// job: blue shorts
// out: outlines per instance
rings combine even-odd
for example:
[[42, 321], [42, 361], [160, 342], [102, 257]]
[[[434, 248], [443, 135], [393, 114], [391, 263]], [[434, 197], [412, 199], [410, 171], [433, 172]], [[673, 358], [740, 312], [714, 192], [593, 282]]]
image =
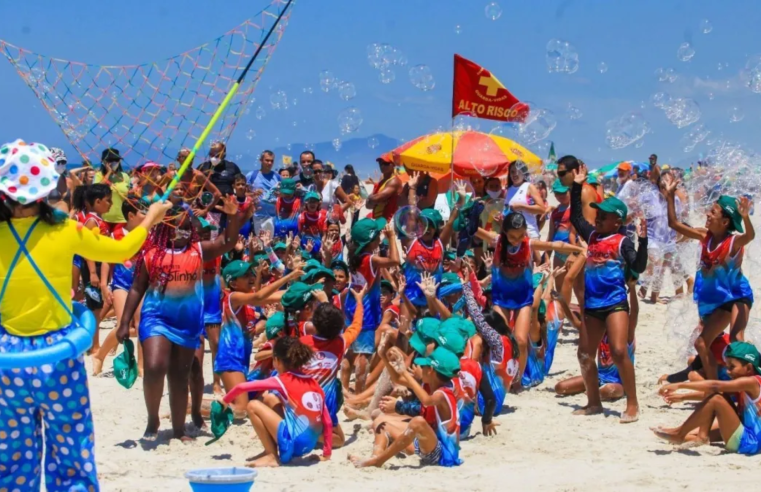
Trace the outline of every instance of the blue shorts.
[[291, 461], [293, 457], [300, 457], [312, 452], [315, 448], [318, 442], [320, 436], [315, 433], [311, 428], [307, 427], [299, 432], [295, 430], [295, 426], [290, 425], [290, 417], [288, 416], [279, 424], [278, 431], [277, 440], [281, 463], [287, 463]]
[[544, 358], [539, 356], [542, 349], [542, 347], [537, 345], [532, 341], [528, 350], [528, 357], [524, 373], [521, 380], [522, 386], [526, 388], [537, 386], [542, 383], [545, 377], [545, 362]]
[[375, 331], [373, 330], [361, 331], [357, 338], [352, 344], [350, 348], [355, 354], [373, 354], [375, 351]]
[[187, 348], [195, 350], [200, 347], [200, 337], [203, 331], [203, 325], [198, 326], [193, 330], [183, 329], [179, 329], [166, 325], [162, 322], [148, 318], [141, 317], [139, 328], [139, 339], [141, 343], [149, 338], [157, 336], [162, 336], [177, 345]]
[[230, 372], [239, 372], [245, 374], [249, 371], [252, 348], [252, 340], [244, 336], [231, 337], [224, 334], [220, 333], [219, 343], [213, 369], [215, 373]]
[[339, 424], [337, 415], [340, 408], [343, 404], [343, 394], [340, 380], [336, 378], [323, 389], [325, 394], [325, 403], [329, 412], [333, 426], [335, 427]]
[[[274, 236], [278, 238], [283, 238], [287, 237], [289, 233], [293, 234], [294, 236], [298, 235], [298, 221], [297, 217], [287, 219], [275, 218], [274, 223]], [[302, 241], [302, 247], [306, 243]]]
[[130, 291], [133, 281], [133, 274], [132, 270], [128, 269], [121, 265], [116, 265], [113, 270], [113, 274], [111, 284], [111, 291], [119, 290]]
[[458, 408], [460, 419], [460, 439], [465, 438], [469, 436], [472, 423], [475, 417], [475, 402], [464, 403], [461, 399], [458, 403]]
[[[0, 490], [40, 490], [44, 468], [46, 489], [50, 491], [75, 490], [99, 490], [94, 453], [94, 430], [91, 413], [86, 369], [81, 355], [78, 359], [63, 360], [55, 364], [23, 369], [0, 369], [0, 467]], [[49, 346], [62, 338], [71, 328], [66, 328], [40, 336], [21, 337], [10, 334], [0, 326], [0, 352], [13, 353], [25, 352]]]
[[617, 368], [614, 363], [609, 366], [607, 367], [598, 367], [598, 374], [600, 388], [606, 384], [623, 384], [621, 379]]
[[418, 439], [416, 438], [414, 441], [414, 446], [415, 454], [420, 457], [420, 462], [421, 466], [434, 466], [439, 465], [442, 457], [442, 447], [441, 442], [437, 442], [435, 449], [429, 453], [423, 454], [420, 448]]
[[78, 255], [74, 255], [73, 260], [73, 265], [81, 270], [84, 263], [84, 259], [80, 256]]
[[[481, 363], [483, 375], [487, 379], [496, 399], [496, 404], [494, 412], [494, 415], [499, 415], [503, 407], [505, 399], [507, 395], [502, 378], [496, 374], [493, 367], [489, 362]], [[478, 392], [478, 405], [479, 413], [483, 415], [485, 408], [485, 401], [480, 391]]]

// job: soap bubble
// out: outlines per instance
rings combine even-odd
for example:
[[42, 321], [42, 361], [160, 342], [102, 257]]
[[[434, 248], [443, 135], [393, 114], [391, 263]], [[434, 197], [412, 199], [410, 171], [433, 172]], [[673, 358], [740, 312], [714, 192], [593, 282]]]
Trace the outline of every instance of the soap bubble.
[[273, 109], [288, 109], [288, 102], [286, 92], [279, 90], [270, 96], [270, 102]]
[[700, 23], [700, 29], [703, 34], [708, 34], [713, 31], [713, 27], [711, 23], [708, 19], [703, 19]]
[[363, 121], [363, 118], [360, 110], [355, 107], [351, 107], [341, 111], [338, 116], [338, 121], [339, 129], [343, 133], [351, 133], [357, 130]]
[[581, 111], [570, 103], [569, 103], [567, 108], [567, 112], [569, 119], [573, 120], [577, 120], [581, 118], [582, 118], [583, 114]]
[[461, 34], [461, 27], [458, 23], [454, 28], [454, 33], [458, 35]]
[[551, 39], [546, 46], [546, 62], [549, 73], [558, 72], [571, 74], [576, 72], [579, 67], [578, 53], [573, 45], [566, 41], [557, 39]]
[[342, 82], [338, 87], [339, 97], [346, 101], [353, 99], [356, 95], [356, 89], [353, 83], [347, 82]]
[[382, 83], [387, 84], [392, 83], [395, 79], [395, 73], [393, 70], [389, 69], [382, 69], [379, 73], [379, 79]]
[[745, 116], [741, 107], [734, 106], [729, 108], [728, 112], [729, 116], [729, 122], [734, 123], [739, 122], [743, 120]]
[[666, 117], [678, 128], [683, 128], [699, 120], [701, 116], [701, 111], [697, 102], [692, 99], [686, 98], [678, 98], [673, 100], [668, 104], [663, 107]]
[[334, 74], [330, 71], [326, 70], [322, 70], [319, 74], [320, 87], [323, 92], [329, 92], [333, 85], [336, 81]]
[[406, 206], [400, 208], [394, 215], [393, 220], [396, 232], [402, 238], [414, 239], [422, 237], [426, 232], [428, 225], [428, 221], [421, 216], [421, 211], [417, 207], [411, 206]]
[[744, 73], [746, 77], [746, 85], [753, 93], [761, 93], [761, 55], [752, 55], [746, 63]]
[[304, 87], [303, 90], [304, 93], [308, 94], [312, 94], [313, 92], [313, 91], [312, 87]]
[[608, 71], [608, 67], [606, 63], [604, 62], [600, 62], [598, 65], [598, 71], [602, 74], [606, 73]]
[[704, 124], [699, 124], [690, 128], [683, 136], [680, 141], [680, 146], [683, 148], [684, 152], [692, 152], [698, 144], [705, 140], [711, 132], [705, 128]]
[[641, 139], [636, 142], [635, 147], [636, 148], [638, 149], [643, 147], [645, 142], [644, 139]]
[[[477, 118], [474, 114], [463, 113], [455, 116], [453, 123], [453, 127], [455, 131], [477, 131], [480, 129], [481, 119]], [[436, 129], [433, 133], [446, 133], [446, 130], [442, 129]]]
[[663, 92], [659, 92], [651, 96], [651, 102], [656, 108], [663, 109], [667, 105], [671, 103], [671, 96], [667, 93]]
[[369, 148], [374, 149], [377, 147], [378, 147], [379, 143], [378, 139], [374, 137], [372, 137], [368, 139], [367, 142]]
[[246, 137], [248, 140], [252, 140], [256, 135], [256, 133], [254, 129], [249, 129], [246, 133]]
[[649, 125], [641, 113], [637, 112], [630, 112], [608, 121], [606, 125], [606, 142], [611, 149], [620, 149], [628, 146], [643, 138], [649, 130]]
[[256, 111], [255, 113], [255, 117], [259, 120], [261, 120], [266, 116], [266, 112], [264, 108], [261, 106], [259, 106]]
[[497, 2], [490, 2], [485, 8], [485, 14], [488, 19], [494, 21], [500, 18], [502, 14], [502, 9]]
[[557, 125], [557, 120], [553, 112], [547, 109], [532, 107], [525, 121], [519, 125], [519, 134], [522, 141], [527, 146], [547, 138]]
[[431, 91], [435, 86], [435, 81], [429, 67], [421, 64], [411, 68], [409, 71], [410, 82], [417, 88], [423, 91]]
[[660, 82], [672, 83], [675, 82], [678, 77], [673, 68], [668, 68], [664, 69], [659, 67], [655, 72], [656, 76]]
[[332, 140], [332, 144], [334, 148], [336, 151], [340, 151], [340, 150], [342, 146], [342, 142], [340, 138], [335, 138]]
[[695, 56], [695, 51], [689, 42], [683, 42], [679, 47], [677, 51], [677, 57], [680, 61], [687, 62], [691, 60]]

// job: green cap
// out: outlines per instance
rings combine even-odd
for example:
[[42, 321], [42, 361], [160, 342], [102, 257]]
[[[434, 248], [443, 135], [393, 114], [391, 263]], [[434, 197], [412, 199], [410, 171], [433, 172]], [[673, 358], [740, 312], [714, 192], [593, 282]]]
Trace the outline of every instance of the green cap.
[[308, 272], [313, 269], [320, 268], [324, 265], [318, 260], [313, 258], [310, 258], [305, 264], [303, 268], [303, 271]]
[[393, 292], [394, 291], [394, 287], [392, 283], [389, 281], [385, 279], [382, 279], [381, 282], [381, 290], [385, 289], [390, 290]]
[[267, 340], [272, 340], [277, 337], [279, 333], [283, 331], [285, 327], [285, 317], [283, 312], [279, 311], [273, 314], [266, 322], [265, 328], [265, 332]]
[[437, 345], [446, 349], [459, 356], [460, 356], [465, 352], [466, 340], [457, 327], [451, 325], [445, 326], [443, 323], [439, 329], [435, 339]]
[[305, 201], [312, 200], [314, 200], [321, 201], [321, 197], [322, 198], [320, 194], [314, 191], [311, 191], [305, 194]]
[[475, 256], [474, 251], [470, 249], [469, 249], [465, 251], [464, 256], [465, 257], [470, 258], [474, 258]]
[[335, 276], [332, 270], [320, 265], [320, 266], [309, 269], [302, 278], [304, 282], [313, 284], [317, 282], [320, 278], [329, 278], [335, 280]]
[[222, 437], [233, 422], [233, 413], [230, 407], [225, 407], [216, 400], [211, 403], [210, 417], [211, 423], [211, 431], [214, 436], [215, 437], [204, 444], [207, 446], [217, 441]]
[[442, 322], [435, 318], [427, 317], [421, 319], [417, 322], [415, 331], [409, 340], [410, 345], [419, 355], [425, 355], [426, 350], [426, 346], [430, 343], [435, 341], [435, 337]]
[[123, 343], [123, 352], [114, 358], [114, 376], [118, 383], [128, 390], [134, 385], [138, 375], [138, 368], [134, 353], [134, 343], [127, 337]]
[[458, 356], [445, 348], [441, 347], [436, 347], [429, 357], [420, 357], [414, 359], [414, 363], [420, 366], [430, 366], [438, 373], [445, 377], [450, 378], [454, 377], [460, 371], [460, 361]]
[[253, 268], [253, 264], [240, 260], [234, 260], [227, 265], [222, 271], [222, 276], [225, 281], [228, 285], [231, 280], [241, 277], [245, 275]]
[[619, 199], [615, 197], [609, 197], [604, 200], [600, 203], [592, 203], [591, 207], [602, 211], [608, 213], [613, 213], [619, 216], [622, 221], [626, 220], [628, 212], [627, 206]]
[[281, 180], [279, 190], [281, 194], [290, 195], [294, 194], [296, 189], [296, 181], [292, 178], [286, 178]]
[[726, 350], [724, 354], [724, 358], [732, 358], [737, 359], [745, 363], [751, 363], [758, 374], [761, 374], [761, 356], [757, 348], [752, 343], [736, 341], [731, 343]]
[[444, 258], [445, 260], [454, 261], [456, 260], [456, 252], [451, 250], [446, 250], [444, 253]]
[[559, 178], [557, 179], [553, 182], [552, 187], [552, 191], [555, 193], [566, 193], [569, 191], [569, 187], [563, 185]]
[[432, 208], [421, 210], [420, 217], [429, 221], [436, 230], [440, 229], [443, 224], [443, 219], [441, 215], [437, 210]]
[[281, 303], [284, 308], [292, 310], [299, 310], [303, 308], [313, 296], [313, 292], [322, 288], [321, 286], [310, 285], [303, 282], [294, 282], [283, 295], [281, 299]]
[[279, 242], [275, 244], [273, 248], [274, 251], [282, 250], [286, 250], [287, 248], [286, 244], [282, 242]]
[[267, 254], [261, 253], [255, 255], [253, 264], [258, 265], [261, 261], [265, 261], [269, 262], [269, 258]]
[[461, 285], [460, 277], [456, 273], [448, 272], [443, 274], [441, 279], [440, 286], [455, 285]]
[[743, 220], [738, 210], [738, 204], [735, 198], [725, 195], [721, 195], [717, 202], [724, 213], [728, 215], [731, 220], [730, 229], [741, 233], [744, 232], [743, 224]]
[[210, 223], [205, 219], [202, 217], [198, 217], [198, 220], [201, 227], [201, 230], [209, 229], [210, 230], [216, 230], [217, 226]]
[[452, 316], [446, 320], [441, 323], [441, 330], [453, 328], [457, 329], [460, 334], [467, 339], [468, 339], [476, 334], [476, 328], [473, 322], [469, 320], [463, 318], [459, 316]]
[[386, 225], [387, 221], [383, 218], [375, 219], [365, 218], [356, 222], [351, 229], [351, 236], [352, 240], [357, 246], [357, 252], [359, 252], [379, 236], [381, 232]]
[[541, 285], [543, 277], [542, 273], [534, 273], [532, 278], [533, 284], [533, 288], [536, 289]]

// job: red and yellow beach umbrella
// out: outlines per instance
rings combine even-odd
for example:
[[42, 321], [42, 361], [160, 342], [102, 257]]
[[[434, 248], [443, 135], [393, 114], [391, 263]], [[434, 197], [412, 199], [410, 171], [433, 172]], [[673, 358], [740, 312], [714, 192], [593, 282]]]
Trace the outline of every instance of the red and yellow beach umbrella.
[[456, 175], [466, 177], [479, 175], [484, 177], [505, 175], [509, 163], [516, 160], [521, 160], [526, 163], [531, 173], [540, 171], [542, 162], [540, 158], [524, 147], [507, 138], [474, 131], [456, 131], [436, 133], [419, 137], [391, 151], [395, 164], [404, 166], [410, 170], [437, 173], [449, 173], [452, 165]]

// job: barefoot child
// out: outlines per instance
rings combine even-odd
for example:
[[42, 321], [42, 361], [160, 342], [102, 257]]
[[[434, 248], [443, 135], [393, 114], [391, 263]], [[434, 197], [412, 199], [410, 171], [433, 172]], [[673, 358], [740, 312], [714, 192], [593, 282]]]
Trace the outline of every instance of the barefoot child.
[[253, 400], [248, 403], [246, 409], [255, 431], [264, 448], [263, 454], [257, 459], [246, 466], [253, 467], [274, 467], [288, 463], [295, 457], [304, 456], [313, 450], [322, 436], [323, 442], [323, 459], [329, 459], [332, 451], [332, 427], [331, 418], [325, 402], [325, 396], [317, 381], [301, 374], [301, 368], [309, 363], [314, 356], [313, 350], [293, 337], [278, 338], [273, 347], [273, 366], [279, 375], [263, 380], [237, 384], [222, 400], [225, 405], [230, 405], [242, 393], [269, 390], [281, 401], [276, 411], [259, 400]]
[[[681, 426], [672, 429], [662, 428], [653, 429], [656, 435], [674, 444], [681, 444], [689, 440], [696, 445], [706, 444], [710, 441], [719, 440], [724, 442], [727, 450], [731, 452], [753, 455], [761, 452], [761, 356], [755, 346], [746, 342], [732, 342], [726, 351], [725, 355], [731, 381], [722, 381], [710, 380], [669, 384], [660, 388], [659, 392], [668, 403], [674, 392], [681, 389], [701, 391], [707, 395], [692, 414]], [[736, 394], [738, 399], [737, 409], [729, 400], [729, 394]], [[718, 433], [711, 432], [715, 419], [718, 424]], [[697, 436], [690, 434], [697, 429]]]

